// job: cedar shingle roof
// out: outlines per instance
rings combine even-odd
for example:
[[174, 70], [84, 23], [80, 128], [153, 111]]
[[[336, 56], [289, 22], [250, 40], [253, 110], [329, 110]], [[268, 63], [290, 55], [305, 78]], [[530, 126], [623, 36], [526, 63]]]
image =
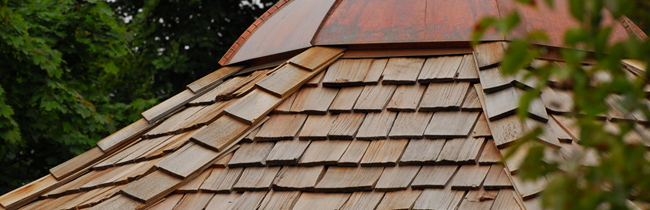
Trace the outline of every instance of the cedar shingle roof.
[[[51, 174], [0, 197], [0, 207], [10, 209], [72, 209], [77, 208], [108, 209], [130, 209], [150, 207], [154, 209], [484, 209], [538, 209], [539, 195], [548, 181], [524, 182], [515, 174], [525, 154], [518, 152], [501, 164], [501, 157], [509, 151], [514, 141], [538, 125], [547, 128], [537, 142], [545, 144], [548, 161], [562, 161], [584, 150], [577, 142], [578, 131], [573, 125], [571, 117], [562, 116], [571, 110], [571, 92], [565, 89], [561, 81], [550, 81], [551, 86], [529, 107], [530, 117], [522, 122], [515, 115], [522, 88], [534, 86], [535, 82], [517, 76], [504, 78], [499, 71], [504, 42], [488, 42], [475, 48], [395, 49], [348, 49], [337, 47], [312, 47], [287, 60], [257, 67], [224, 67], [189, 85], [188, 89], [143, 113], [143, 118], [98, 142], [96, 147], [52, 169]], [[643, 116], [612, 112], [602, 118], [609, 125], [621, 120], [636, 122], [635, 131], [628, 139], [650, 147], [650, 130]], [[631, 79], [644, 72], [636, 62], [626, 60], [625, 67]], [[531, 71], [542, 65], [562, 65], [562, 62], [544, 57], [534, 62]], [[592, 154], [584, 157], [584, 164], [593, 164], [599, 160]], [[294, 1], [285, 4], [302, 4], [308, 1]], [[363, 1], [341, 1], [350, 4]]]

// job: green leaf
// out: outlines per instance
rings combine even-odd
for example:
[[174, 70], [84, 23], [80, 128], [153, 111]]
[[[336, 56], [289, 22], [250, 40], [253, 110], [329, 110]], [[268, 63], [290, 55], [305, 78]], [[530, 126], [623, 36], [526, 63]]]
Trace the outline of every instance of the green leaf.
[[117, 75], [119, 73], [119, 69], [115, 64], [115, 63], [111, 61], [103, 65], [104, 72], [106, 72], [108, 74]]

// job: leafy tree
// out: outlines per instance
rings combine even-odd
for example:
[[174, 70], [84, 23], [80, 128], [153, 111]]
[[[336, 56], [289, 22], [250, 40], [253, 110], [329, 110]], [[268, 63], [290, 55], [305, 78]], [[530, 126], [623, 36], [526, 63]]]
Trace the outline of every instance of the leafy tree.
[[[533, 137], [541, 133], [541, 129], [534, 130], [526, 137], [519, 140], [516, 147], [526, 144], [534, 144], [528, 151], [519, 173], [525, 179], [552, 178], [549, 184], [542, 196], [542, 203], [546, 208], [559, 209], [629, 209], [633, 200], [639, 205], [646, 205], [650, 198], [650, 163], [648, 159], [648, 148], [641, 142], [632, 142], [630, 136], [636, 126], [634, 122], [608, 123], [598, 118], [613, 108], [606, 105], [612, 97], [620, 97], [612, 104], [625, 113], [643, 112], [647, 118], [650, 114], [647, 96], [643, 89], [647, 84], [649, 76], [640, 72], [636, 79], [631, 79], [621, 63], [622, 59], [635, 59], [647, 65], [650, 60], [650, 43], [639, 40], [632, 36], [626, 40], [611, 43], [609, 39], [612, 32], [612, 25], [602, 24], [604, 8], [617, 19], [627, 15], [632, 15], [644, 23], [649, 20], [645, 15], [648, 7], [647, 1], [622, 0], [615, 1], [595, 0], [568, 0], [571, 15], [579, 22], [578, 26], [567, 31], [564, 35], [564, 48], [561, 52], [565, 65], [544, 65], [534, 70], [524, 71], [534, 59], [544, 52], [543, 47], [532, 44], [547, 41], [547, 34], [543, 31], [533, 31], [523, 38], [511, 40], [501, 65], [505, 75], [524, 74], [528, 77], [534, 77], [540, 81], [535, 88], [528, 90], [520, 101], [519, 115], [522, 119], [526, 118], [529, 103], [548, 85], [549, 78], [558, 78], [574, 92], [571, 116], [577, 119], [576, 124], [580, 129], [579, 143], [586, 149], [574, 157], [560, 161], [553, 161], [544, 151], [544, 147], [532, 141]], [[475, 41], [491, 26], [504, 34], [516, 27], [520, 20], [516, 12], [502, 19], [486, 18], [481, 21], [481, 26], [475, 35]], [[604, 74], [611, 75], [610, 79], [594, 84], [598, 77]], [[521, 3], [533, 6], [540, 6], [533, 0], [516, 0]], [[589, 155], [595, 155], [597, 161], [590, 163], [584, 162]], [[544, 4], [553, 7], [554, 0], [546, 0]]]
[[47, 174], [49, 169], [91, 148], [100, 139], [140, 118], [140, 113], [158, 102], [184, 89], [185, 85], [218, 68], [217, 61], [248, 25], [270, 5], [269, 1], [256, 2], [237, 0], [203, 1], [156, 1], [136, 2], [119, 0], [108, 2], [92, 0], [75, 1], [65, 0], [2, 0], [0, 6], [0, 116], [0, 195]]

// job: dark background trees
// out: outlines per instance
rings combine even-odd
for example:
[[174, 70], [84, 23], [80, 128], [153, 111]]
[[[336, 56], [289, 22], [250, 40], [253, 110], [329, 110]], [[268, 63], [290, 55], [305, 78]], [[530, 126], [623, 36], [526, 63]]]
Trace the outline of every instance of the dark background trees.
[[47, 174], [49, 169], [91, 148], [100, 139], [140, 118], [140, 113], [160, 101], [184, 89], [187, 84], [219, 68], [218, 60], [246, 28], [277, 0], [260, 0], [179, 1], [169, 0], [137, 1], [55, 1], [12, 0], [0, 2], [0, 195]]

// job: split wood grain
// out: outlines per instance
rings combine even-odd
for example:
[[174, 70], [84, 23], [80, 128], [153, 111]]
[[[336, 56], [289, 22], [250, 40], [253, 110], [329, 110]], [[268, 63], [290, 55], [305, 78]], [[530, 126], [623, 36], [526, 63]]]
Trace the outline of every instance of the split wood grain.
[[124, 209], [136, 209], [143, 206], [143, 204], [135, 200], [131, 199], [126, 196], [122, 195], [117, 195], [107, 200], [102, 202], [97, 205], [92, 207], [92, 209], [99, 210]]
[[323, 210], [340, 209], [343, 204], [348, 200], [352, 193], [310, 193], [306, 192], [302, 193], [300, 197], [292, 209], [297, 210]]
[[[192, 107], [182, 108], [181, 110], [165, 120], [157, 126], [145, 134], [145, 138], [148, 138], [160, 136], [167, 134], [171, 134], [178, 130], [183, 128], [182, 125], [184, 120], [188, 118], [199, 111], [205, 107], [203, 106], [196, 106]], [[181, 125], [181, 127], [177, 126]]]
[[473, 138], [458, 138], [447, 140], [438, 158], [438, 162], [445, 164], [453, 163], [454, 164], [476, 164], [480, 152], [482, 148], [484, 143], [484, 139], [480, 138]]
[[456, 74], [455, 80], [457, 81], [466, 82], [479, 82], [478, 68], [475, 62], [474, 56], [471, 54], [467, 54], [463, 56], [462, 64], [461, 62], [460, 66]]
[[490, 210], [498, 193], [498, 191], [473, 190], [468, 192], [458, 208], [458, 210], [469, 210], [482, 209], [486, 210]]
[[234, 98], [233, 92], [245, 85], [251, 80], [254, 79], [249, 76], [241, 76], [239, 77], [234, 77], [227, 80], [217, 86], [211, 90], [210, 90], [198, 97], [189, 102], [188, 105], [205, 105], [214, 103], [221, 100], [229, 100]]
[[478, 95], [475, 88], [471, 86], [470, 87], [465, 98], [463, 103], [461, 107], [461, 110], [466, 111], [483, 111], [482, 106], [479, 100]]
[[273, 182], [281, 167], [249, 167], [245, 168], [240, 177], [233, 187], [233, 191], [256, 191], [261, 190], [265, 191], [269, 190]]
[[521, 210], [518, 203], [516, 198], [517, 196], [513, 190], [507, 189], [503, 189], [505, 190], [500, 190], [496, 198], [492, 207], [492, 209], [498, 209], [517, 210]]
[[253, 124], [263, 117], [276, 107], [281, 101], [281, 99], [266, 92], [262, 90], [258, 89], [254, 90], [225, 109], [225, 112], [231, 116], [248, 124]]
[[[230, 209], [237, 203], [238, 203], [239, 198], [242, 197], [242, 193], [231, 193], [229, 194], [217, 194], [212, 198], [208, 204], [205, 209], [208, 210], [226, 210]], [[257, 192], [255, 193], [259, 193], [261, 192]]]
[[492, 165], [489, 171], [486, 176], [485, 180], [483, 184], [483, 188], [487, 190], [509, 189], [512, 188], [512, 184], [509, 179], [506, 173], [505, 172], [503, 165], [497, 164], [493, 164], [495, 165]]
[[212, 168], [211, 174], [203, 183], [200, 188], [201, 191], [218, 193], [229, 192], [240, 177], [244, 169], [245, 168]]
[[150, 123], [154, 123], [163, 118], [169, 114], [183, 106], [188, 102], [194, 99], [197, 95], [190, 90], [185, 90], [175, 95], [168, 99], [145, 111], [141, 114], [146, 121]]
[[333, 88], [315, 87], [305, 87], [301, 89], [291, 107], [290, 111], [292, 112], [312, 114], [326, 114], [328, 109], [338, 93], [338, 89]]
[[256, 84], [264, 79], [268, 76], [267, 73], [271, 71], [269, 70], [261, 70], [263, 71], [255, 72], [250, 76], [252, 79], [232, 93], [230, 94], [231, 96], [229, 97], [240, 98], [246, 95], [254, 90], [256, 86]]
[[323, 174], [325, 170], [325, 166], [302, 167], [284, 166], [278, 175], [276, 179], [273, 184], [273, 189], [278, 190], [291, 190], [310, 191], [314, 189], [318, 180]]
[[487, 119], [485, 117], [484, 113], [481, 113], [478, 118], [471, 135], [472, 136], [476, 138], [485, 137], [490, 137], [493, 135], [492, 134], [488, 125]]
[[445, 140], [443, 139], [436, 140], [426, 139], [411, 139], [402, 156], [399, 163], [401, 165], [417, 165], [432, 164], [436, 163], [439, 155], [445, 144]]
[[266, 165], [266, 159], [270, 152], [276, 144], [273, 142], [254, 142], [252, 143], [245, 143], [241, 144], [240, 148], [236, 150], [228, 165], [230, 168], [239, 167], [262, 166]]
[[243, 66], [229, 66], [227, 67], [223, 67], [187, 85], [187, 88], [193, 92], [193, 93], [197, 93], [202, 91], [222, 81], [228, 77], [232, 75], [243, 68]]
[[258, 133], [256, 134], [255, 139], [257, 141], [264, 141], [287, 140], [292, 140], [296, 135], [300, 129], [307, 118], [307, 115], [303, 114], [277, 114], [270, 116], [269, 120], [264, 123]]
[[249, 129], [249, 133], [243, 138], [241, 142], [244, 143], [250, 143], [254, 141], [255, 137], [261, 128], [261, 126], [260, 126], [253, 129]]
[[457, 112], [435, 112], [431, 120], [424, 133], [424, 136], [428, 138], [460, 138], [467, 137], [470, 133], [475, 124], [480, 113], [478, 112]]
[[396, 165], [404, 150], [408, 143], [408, 139], [392, 139], [390, 140], [373, 140], [370, 144], [362, 159], [360, 164], [363, 166], [394, 166]]
[[278, 141], [268, 155], [266, 159], [266, 165], [296, 165], [303, 154], [309, 145], [311, 141], [302, 141], [297, 138], [293, 139], [295, 140]]
[[386, 109], [390, 111], [408, 111], [412, 112], [416, 111], [425, 90], [427, 86], [423, 85], [399, 85], [396, 90], [388, 104]]
[[375, 191], [387, 191], [406, 190], [409, 186], [420, 169], [420, 166], [397, 166], [393, 167], [386, 167], [384, 170], [375, 187]]
[[356, 102], [364, 88], [362, 85], [358, 87], [344, 87], [340, 89], [336, 97], [329, 107], [329, 111], [335, 113], [347, 112], [351, 112]]
[[384, 196], [384, 193], [380, 192], [354, 192], [350, 197], [346, 203], [341, 207], [341, 210], [347, 210], [368, 209], [375, 209]]
[[314, 47], [310, 48], [294, 57], [288, 60], [287, 62], [300, 66], [307, 69], [313, 70], [317, 69], [321, 67], [326, 63], [336, 57], [341, 56], [340, 54], [346, 50], [342, 48], [327, 47], [319, 46]]
[[436, 188], [445, 188], [445, 187], [451, 178], [456, 172], [459, 166], [456, 165], [437, 165], [433, 166], [423, 166], [411, 185], [411, 188], [415, 189]]
[[318, 87], [322, 82], [324, 76], [326, 72], [327, 71], [321, 71], [320, 73], [310, 79], [303, 87]]
[[230, 209], [257, 209], [267, 193], [266, 191], [254, 192], [256, 191], [246, 191], [238, 198], [236, 203], [234, 203]]
[[385, 68], [388, 62], [388, 59], [374, 59], [372, 64], [369, 70], [364, 78], [364, 84], [369, 85], [377, 85], [382, 76]]
[[287, 209], [291, 209], [301, 195], [301, 191], [284, 191], [286, 192], [278, 191], [270, 191], [265, 197], [260, 205], [259, 210], [266, 210]]
[[459, 205], [465, 195], [465, 191], [457, 191], [446, 189], [425, 189], [419, 197], [415, 202], [413, 209], [421, 210], [422, 209], [456, 209]]
[[488, 140], [487, 140], [485, 145], [483, 149], [482, 150], [479, 160], [479, 164], [484, 165], [489, 165], [498, 163], [502, 161], [502, 157], [501, 154], [496, 146], [494, 142], [494, 140], [490, 139]]
[[426, 91], [425, 91], [421, 101], [419, 111], [452, 111], [459, 110], [468, 91], [470, 83], [466, 82], [461, 82], [457, 83], [432, 83], [428, 86]]
[[134, 199], [143, 203], [150, 203], [159, 199], [165, 196], [172, 191], [181, 184], [183, 180], [168, 174], [159, 170], [157, 170], [134, 182], [130, 183], [120, 190], [122, 193]]
[[339, 166], [343, 166], [354, 167], [359, 166], [359, 164], [361, 160], [368, 148], [370, 144], [370, 141], [353, 140], [351, 143], [343, 154], [339, 160], [337, 164]]
[[487, 174], [490, 169], [490, 166], [472, 165], [462, 165], [454, 177], [450, 184], [451, 185], [451, 189], [456, 190], [475, 190], [480, 188]]
[[323, 140], [327, 139], [327, 135], [331, 129], [339, 115], [309, 115], [302, 128], [298, 136], [302, 140]]
[[359, 96], [354, 106], [354, 112], [381, 112], [386, 106], [397, 88], [397, 86], [393, 85], [383, 85], [380, 84], [376, 85], [372, 85], [364, 86], [363, 90]]
[[199, 145], [192, 143], [188, 143], [177, 151], [166, 157], [155, 165], [157, 167], [176, 176], [180, 178], [185, 178], [187, 177], [198, 169], [206, 165], [211, 163], [218, 157], [219, 153]]
[[277, 113], [284, 114], [290, 113], [291, 107], [297, 96], [299, 92], [294, 92], [296, 93], [291, 94], [288, 98], [280, 103], [273, 111], [273, 113]]
[[78, 171], [83, 168], [85, 168], [94, 162], [98, 160], [103, 157], [105, 153], [98, 147], [93, 147], [93, 148], [63, 163], [56, 166], [50, 170], [50, 174], [59, 180], [64, 178]]
[[399, 112], [397, 117], [391, 130], [389, 134], [389, 138], [423, 138], [424, 132], [432, 117], [433, 113], [427, 112]]
[[351, 141], [338, 140], [328, 140], [326, 141], [313, 141], [309, 146], [299, 161], [298, 165], [310, 166], [319, 165], [333, 165], [337, 163], [349, 145], [350, 145]]
[[256, 86], [264, 90], [277, 97], [283, 97], [293, 92], [303, 84], [320, 72], [318, 71], [312, 71], [299, 67], [290, 64], [286, 64], [275, 71], [265, 78], [260, 81], [256, 83]]
[[422, 190], [404, 190], [406, 191], [401, 191], [387, 192], [379, 204], [376, 209], [411, 209], [418, 198], [422, 192]]
[[243, 135], [250, 126], [247, 124], [229, 116], [222, 116], [214, 122], [209, 125], [204, 127], [196, 133], [191, 137], [193, 141], [202, 145], [207, 146], [218, 151], [222, 150], [240, 136]]
[[435, 57], [427, 58], [426, 61], [418, 78], [419, 83], [445, 82], [453, 81], [457, 71], [463, 60], [463, 56], [441, 56], [439, 57]]
[[396, 117], [398, 113], [394, 112], [385, 111], [378, 113], [368, 113], [360, 127], [358, 132], [356, 136], [357, 139], [363, 140], [382, 139], [386, 139]]
[[387, 63], [383, 73], [383, 84], [415, 84], [419, 74], [424, 64], [425, 60], [424, 58], [390, 58]]
[[141, 119], [125, 127], [103, 139], [97, 142], [97, 146], [104, 152], [112, 151], [114, 149], [118, 147], [123, 143], [132, 139], [141, 134], [148, 129], [150, 125], [146, 119]]
[[201, 209], [205, 208], [214, 195], [215, 194], [209, 193], [205, 193], [201, 192], [199, 193], [187, 193], [182, 199], [174, 208], [175, 209]]
[[361, 113], [341, 113], [333, 124], [328, 134], [328, 139], [337, 139], [352, 140], [356, 134], [358, 130], [366, 115], [367, 114]]
[[513, 86], [514, 77], [510, 76], [502, 75], [500, 67], [492, 68], [478, 71], [482, 87], [482, 91], [487, 94], [497, 92], [508, 88]]
[[383, 171], [383, 167], [329, 167], [321, 179], [315, 187], [315, 190], [321, 192], [350, 192], [366, 190], [372, 190]]
[[502, 42], [488, 42], [490, 43], [485, 43], [475, 46], [475, 53], [477, 62], [480, 69], [482, 69], [499, 64], [503, 60], [503, 56], [505, 52], [505, 48]]
[[341, 59], [333, 63], [328, 69], [327, 73], [323, 79], [323, 87], [332, 87], [355, 86], [362, 85], [365, 78], [373, 62], [373, 59]]

